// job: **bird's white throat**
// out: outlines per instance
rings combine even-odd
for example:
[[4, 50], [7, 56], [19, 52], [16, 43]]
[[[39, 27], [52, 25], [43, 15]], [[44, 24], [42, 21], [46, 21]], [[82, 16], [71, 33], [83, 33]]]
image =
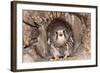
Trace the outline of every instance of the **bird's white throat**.
[[58, 39], [56, 41], [57, 44], [62, 45], [64, 44], [66, 40], [65, 41], [65, 36], [63, 34], [62, 36], [58, 36]]

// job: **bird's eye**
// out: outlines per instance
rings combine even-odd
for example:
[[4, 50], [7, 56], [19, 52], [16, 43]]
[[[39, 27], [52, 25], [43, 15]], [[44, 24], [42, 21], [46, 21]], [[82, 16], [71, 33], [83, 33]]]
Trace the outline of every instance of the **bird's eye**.
[[57, 35], [57, 32], [56, 33]]
[[65, 33], [64, 29], [63, 32], [64, 33]]

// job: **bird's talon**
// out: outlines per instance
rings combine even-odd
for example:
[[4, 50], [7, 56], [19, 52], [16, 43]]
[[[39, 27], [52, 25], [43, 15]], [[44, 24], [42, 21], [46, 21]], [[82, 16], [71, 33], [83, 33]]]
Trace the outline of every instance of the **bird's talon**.
[[64, 59], [65, 61], [68, 57], [66, 54], [64, 57]]
[[50, 59], [50, 61], [54, 61], [54, 59]]
[[54, 60], [56, 61], [59, 60], [58, 56], [57, 58], [56, 56]]

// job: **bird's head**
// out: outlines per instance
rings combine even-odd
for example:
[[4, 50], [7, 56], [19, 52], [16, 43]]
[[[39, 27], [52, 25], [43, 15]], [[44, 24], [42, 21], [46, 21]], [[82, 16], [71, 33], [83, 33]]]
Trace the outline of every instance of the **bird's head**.
[[58, 36], [63, 36], [64, 34], [64, 30], [63, 29], [61, 30], [56, 31], [56, 34], [58, 34]]

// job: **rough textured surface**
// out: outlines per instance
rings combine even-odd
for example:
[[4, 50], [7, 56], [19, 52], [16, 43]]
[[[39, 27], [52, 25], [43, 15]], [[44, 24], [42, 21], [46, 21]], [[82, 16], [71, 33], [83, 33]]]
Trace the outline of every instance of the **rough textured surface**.
[[[91, 44], [90, 46], [91, 42], [91, 22], [90, 24], [91, 20], [91, 15], [88, 13], [72, 13], [56, 12], [52, 12], [40, 11], [24, 10], [23, 11], [23, 21], [24, 19], [23, 26], [23, 48], [24, 46], [23, 51], [23, 62], [27, 62], [42, 61], [46, 61], [51, 60], [51, 56], [49, 54], [47, 40], [47, 28], [51, 21], [55, 18], [61, 18], [66, 20], [70, 25], [72, 29], [72, 32], [74, 36], [73, 39], [75, 40], [74, 43], [75, 45], [73, 51], [74, 51], [73, 55], [67, 58], [67, 60], [85, 59], [90, 59], [91, 57]], [[63, 60], [62, 58], [58, 60]]]

